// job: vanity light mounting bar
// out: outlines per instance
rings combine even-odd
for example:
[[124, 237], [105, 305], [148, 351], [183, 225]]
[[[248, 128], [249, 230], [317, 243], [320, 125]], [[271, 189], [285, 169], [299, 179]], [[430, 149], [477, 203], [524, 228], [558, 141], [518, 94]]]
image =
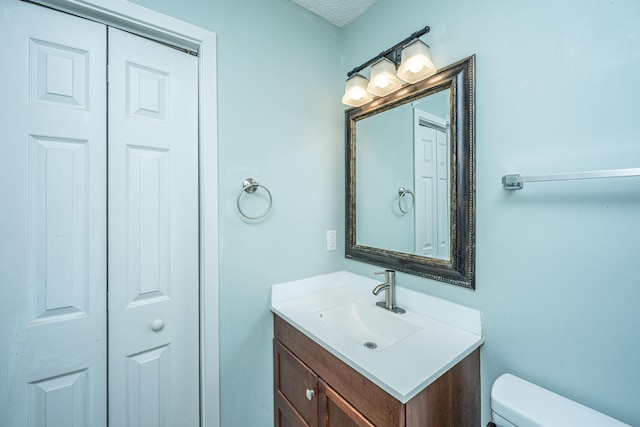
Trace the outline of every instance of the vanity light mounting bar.
[[582, 172], [557, 174], [534, 176], [524, 176], [521, 174], [513, 174], [502, 176], [503, 190], [519, 190], [523, 188], [524, 182], [536, 182], [553, 181], [574, 180], [589, 179], [606, 178], [627, 177], [640, 176], [640, 168], [631, 168], [627, 169], [620, 169]]
[[403, 47], [411, 41], [420, 37], [430, 31], [430, 26], [425, 26], [424, 28], [413, 33], [405, 39], [386, 50], [380, 53], [375, 57], [347, 73], [347, 77], [350, 77], [373, 64], [381, 58], [386, 57], [396, 64], [400, 63], [401, 52]]

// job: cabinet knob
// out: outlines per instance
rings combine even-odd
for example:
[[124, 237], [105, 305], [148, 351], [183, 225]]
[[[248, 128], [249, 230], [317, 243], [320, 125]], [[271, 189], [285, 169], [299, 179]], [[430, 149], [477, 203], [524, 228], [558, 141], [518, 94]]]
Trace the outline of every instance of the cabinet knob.
[[157, 319], [152, 322], [151, 329], [156, 332], [157, 332], [163, 329], [164, 325], [164, 321], [161, 319]]
[[315, 390], [310, 389], [306, 389], [306, 396], [309, 401], [311, 401], [315, 395]]

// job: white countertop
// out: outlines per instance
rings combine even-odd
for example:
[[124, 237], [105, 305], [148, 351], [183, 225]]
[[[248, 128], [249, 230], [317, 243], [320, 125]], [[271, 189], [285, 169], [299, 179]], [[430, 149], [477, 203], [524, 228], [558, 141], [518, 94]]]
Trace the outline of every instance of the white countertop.
[[397, 286], [396, 291], [396, 305], [407, 310], [406, 314], [393, 314], [420, 327], [419, 331], [386, 348], [371, 350], [356, 342], [321, 321], [310, 313], [318, 308], [318, 304], [329, 307], [354, 299], [372, 305], [384, 299], [383, 292], [377, 297], [370, 291], [382, 281], [342, 271], [276, 285], [272, 287], [271, 310], [347, 364], [403, 403], [407, 402], [439, 377], [483, 344], [484, 340], [481, 313], [477, 310]]

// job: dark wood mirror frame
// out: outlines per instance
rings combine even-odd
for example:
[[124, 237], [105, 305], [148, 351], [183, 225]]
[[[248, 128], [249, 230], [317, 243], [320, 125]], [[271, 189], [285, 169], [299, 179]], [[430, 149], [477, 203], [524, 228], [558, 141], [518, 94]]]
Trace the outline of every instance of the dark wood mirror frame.
[[[346, 134], [346, 240], [345, 257], [352, 259], [468, 288], [475, 289], [475, 54], [440, 70], [434, 75], [420, 82], [408, 85], [393, 93], [375, 100], [363, 106], [346, 110], [345, 114]], [[446, 89], [451, 90], [451, 207], [450, 211], [451, 255], [450, 260], [443, 260], [356, 244], [356, 125], [358, 121]]]

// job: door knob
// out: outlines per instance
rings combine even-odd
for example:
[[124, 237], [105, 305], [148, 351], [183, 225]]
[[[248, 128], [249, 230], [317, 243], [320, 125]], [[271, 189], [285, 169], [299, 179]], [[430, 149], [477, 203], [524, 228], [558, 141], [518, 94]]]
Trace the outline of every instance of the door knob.
[[306, 396], [309, 401], [311, 401], [315, 395], [315, 390], [310, 389], [306, 389]]
[[157, 332], [163, 329], [165, 323], [164, 322], [162, 319], [157, 319], [152, 322], [151, 329], [156, 332]]

